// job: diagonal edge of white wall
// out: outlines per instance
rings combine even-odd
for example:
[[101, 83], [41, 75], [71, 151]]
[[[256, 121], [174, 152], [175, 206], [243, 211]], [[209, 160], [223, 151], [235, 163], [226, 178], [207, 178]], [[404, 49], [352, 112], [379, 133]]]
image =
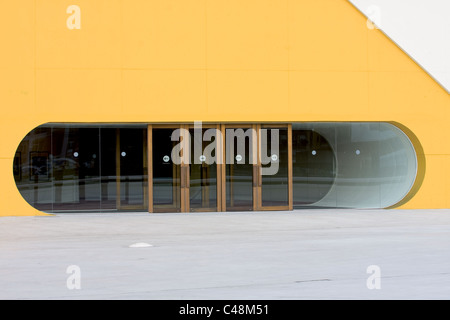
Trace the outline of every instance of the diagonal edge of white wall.
[[379, 29], [398, 46], [420, 66], [438, 83], [450, 94], [450, 1], [444, 0], [347, 0], [367, 17], [376, 24]]

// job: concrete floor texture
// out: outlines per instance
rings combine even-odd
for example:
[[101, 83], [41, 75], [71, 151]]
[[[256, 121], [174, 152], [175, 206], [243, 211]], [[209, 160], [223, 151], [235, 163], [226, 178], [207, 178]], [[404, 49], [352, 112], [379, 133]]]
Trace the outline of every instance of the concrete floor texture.
[[37, 299], [43, 300], [64, 299], [228, 300], [375, 299], [450, 299], [450, 210], [329, 210], [315, 209], [283, 212], [170, 213], [166, 214], [132, 213], [82, 213], [58, 214], [42, 217], [0, 217], [0, 300]]

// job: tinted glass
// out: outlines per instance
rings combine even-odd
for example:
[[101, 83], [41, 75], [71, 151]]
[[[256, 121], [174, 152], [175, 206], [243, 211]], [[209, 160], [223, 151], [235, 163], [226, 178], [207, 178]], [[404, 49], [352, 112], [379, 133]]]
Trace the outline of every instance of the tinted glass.
[[[49, 124], [37, 128], [29, 133], [19, 145], [14, 163], [14, 176], [19, 190], [24, 198], [37, 209], [48, 212], [87, 211], [113, 211], [125, 209], [126, 205], [136, 205], [131, 209], [138, 210], [145, 210], [145, 189], [147, 178], [145, 155], [146, 155], [145, 144], [146, 126], [126, 126], [122, 128], [114, 125], [106, 126], [63, 124]], [[118, 158], [121, 149], [126, 150], [128, 157]]]

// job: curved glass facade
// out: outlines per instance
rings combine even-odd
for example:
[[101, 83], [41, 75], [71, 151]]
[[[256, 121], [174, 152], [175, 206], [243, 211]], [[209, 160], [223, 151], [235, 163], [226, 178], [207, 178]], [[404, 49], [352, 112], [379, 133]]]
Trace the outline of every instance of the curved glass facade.
[[147, 126], [133, 125], [98, 125], [76, 124], [48, 124], [39, 127], [30, 132], [22, 141], [17, 150], [14, 168], [16, 184], [24, 199], [35, 208], [47, 212], [72, 211], [105, 211], [128, 210], [146, 210], [147, 205], [145, 196], [147, 185], [146, 144]]
[[335, 182], [337, 169], [336, 164], [336, 156], [333, 148], [326, 138], [308, 125], [294, 124], [292, 127], [292, 154], [293, 176], [293, 207], [300, 207], [314, 205], [326, 196], [330, 191]]
[[[167, 127], [149, 126], [145, 124], [110, 124], [106, 125], [84, 124], [46, 124], [31, 131], [22, 141], [17, 149], [13, 171], [17, 187], [25, 200], [34, 207], [44, 212], [85, 211], [106, 211], [149, 210], [178, 211], [285, 210], [293, 208], [385, 208], [397, 204], [409, 193], [415, 182], [418, 169], [417, 157], [413, 145], [405, 133], [393, 124], [378, 122], [321, 122], [317, 123], [296, 123], [279, 125], [247, 125], [246, 129], [253, 128], [255, 133], [248, 135], [244, 147], [250, 148], [252, 139], [269, 142], [267, 150], [277, 150], [271, 156], [274, 162], [263, 165], [241, 161], [221, 165], [206, 162], [207, 150], [216, 150], [210, 155], [228, 154], [231, 140], [223, 137], [231, 131], [238, 130], [239, 125], [220, 129], [220, 125], [208, 125], [215, 138], [201, 141], [204, 134], [195, 136], [192, 128], [187, 131], [198, 140], [202, 161], [180, 165], [173, 161], [170, 153], [178, 143], [172, 136], [175, 126]], [[276, 163], [277, 173], [270, 175], [259, 175], [260, 169]], [[218, 146], [223, 146], [223, 152], [216, 153]], [[194, 144], [189, 147], [194, 156]]]
[[[307, 139], [308, 143], [306, 147], [298, 148], [300, 152], [305, 154], [301, 165], [294, 163], [294, 168], [299, 165], [303, 170], [294, 170], [294, 207], [308, 206], [342, 208], [385, 208], [396, 204], [406, 196], [414, 184], [417, 171], [417, 160], [414, 148], [408, 137], [397, 127], [389, 123], [378, 122], [374, 123], [366, 122], [342, 122], [336, 123], [329, 122], [325, 123], [297, 123], [292, 126], [293, 142], [297, 135], [303, 136], [306, 132], [316, 138]], [[316, 190], [310, 195], [304, 196], [309, 190]], [[295, 155], [297, 145], [293, 144], [293, 151]]]

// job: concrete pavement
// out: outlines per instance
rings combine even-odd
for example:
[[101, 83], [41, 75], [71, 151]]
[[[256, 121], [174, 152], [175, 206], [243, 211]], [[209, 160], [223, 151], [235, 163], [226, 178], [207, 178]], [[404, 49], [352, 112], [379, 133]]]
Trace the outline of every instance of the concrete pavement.
[[[246, 212], [170, 214], [128, 213], [87, 214], [81, 213], [60, 214], [46, 217], [0, 217], [0, 299], [265, 299], [450, 299], [450, 210], [326, 210], [316, 209], [287, 212]], [[151, 246], [129, 247], [142, 242]]]

